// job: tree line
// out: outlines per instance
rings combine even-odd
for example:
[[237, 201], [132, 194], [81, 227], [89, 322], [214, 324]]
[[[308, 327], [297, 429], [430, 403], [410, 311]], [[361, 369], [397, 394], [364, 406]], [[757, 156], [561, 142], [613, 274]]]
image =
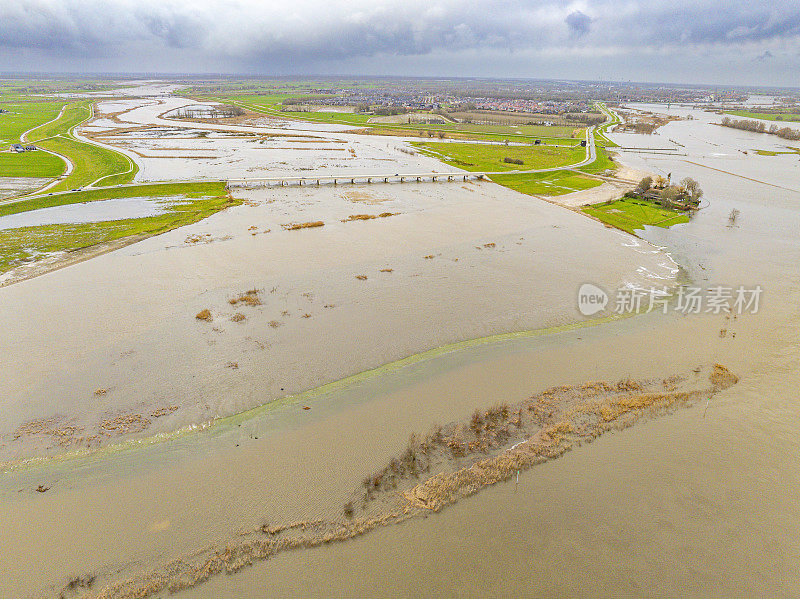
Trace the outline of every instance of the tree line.
[[721, 124], [723, 126], [759, 133], [765, 133], [777, 136], [789, 140], [800, 140], [800, 131], [789, 127], [780, 127], [774, 124], [768, 127], [763, 122], [759, 121], [744, 119], [733, 119], [729, 117], [723, 117]]

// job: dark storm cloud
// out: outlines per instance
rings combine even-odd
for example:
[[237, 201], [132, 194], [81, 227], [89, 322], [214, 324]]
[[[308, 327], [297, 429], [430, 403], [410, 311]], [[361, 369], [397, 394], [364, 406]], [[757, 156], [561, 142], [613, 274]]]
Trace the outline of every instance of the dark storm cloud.
[[566, 18], [565, 21], [573, 34], [577, 37], [581, 37], [590, 32], [592, 20], [591, 17], [578, 10], [571, 12]]
[[597, 1], [539, 0], [370, 0], [283, 0], [0, 0], [0, 69], [13, 67], [2, 58], [28, 52], [46, 58], [105, 57], [106, 64], [140, 55], [162, 63], [167, 71], [172, 57], [189, 54], [200, 61], [211, 58], [235, 70], [238, 65], [285, 64], [300, 72], [305, 66], [373, 58], [406, 57], [506, 52], [509, 56], [531, 51], [550, 56], [571, 57], [579, 38], [581, 48], [592, 48], [596, 56], [639, 56], [657, 53], [664, 55], [711, 48], [737, 59], [748, 45], [747, 55], [762, 54], [775, 44], [784, 44], [785, 56], [800, 48], [800, 3], [796, 0], [781, 4], [765, 0], [753, 0], [745, 5], [731, 0], [601, 0]]

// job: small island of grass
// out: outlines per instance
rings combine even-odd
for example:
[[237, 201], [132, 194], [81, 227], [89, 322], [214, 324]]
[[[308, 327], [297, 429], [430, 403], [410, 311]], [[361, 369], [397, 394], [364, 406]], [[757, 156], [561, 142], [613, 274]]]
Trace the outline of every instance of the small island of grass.
[[696, 181], [689, 178], [683, 179], [679, 185], [669, 185], [661, 176], [654, 180], [649, 176], [642, 179], [634, 191], [627, 192], [623, 198], [582, 208], [584, 213], [594, 217], [607, 224], [632, 234], [638, 229], [642, 229], [647, 225], [667, 228], [673, 225], [689, 222], [691, 216], [698, 208], [703, 193]]

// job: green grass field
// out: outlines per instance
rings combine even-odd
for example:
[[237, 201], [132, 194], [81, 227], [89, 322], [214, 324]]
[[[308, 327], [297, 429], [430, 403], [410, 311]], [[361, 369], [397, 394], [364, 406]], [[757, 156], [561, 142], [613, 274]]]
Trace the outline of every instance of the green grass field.
[[592, 188], [601, 185], [602, 181], [582, 176], [571, 171], [557, 171], [542, 173], [495, 175], [491, 177], [492, 181], [520, 192], [529, 195], [556, 196]]
[[224, 183], [207, 183], [158, 184], [108, 190], [95, 190], [34, 199], [0, 206], [0, 216], [43, 207], [123, 197], [175, 197], [194, 198], [195, 201], [173, 205], [167, 213], [151, 217], [94, 223], [51, 225], [0, 230], [0, 272], [34, 261], [49, 253], [79, 249], [131, 236], [156, 234], [199, 221], [223, 209], [241, 203], [228, 195]]
[[643, 229], [645, 225], [656, 226], [666, 228], [676, 224], [690, 222], [689, 214], [661, 207], [649, 202], [627, 198], [584, 208], [583, 212], [597, 218], [606, 223], [632, 234], [638, 229]]
[[43, 102], [21, 102], [15, 101], [7, 102], [0, 96], [0, 108], [8, 112], [0, 113], [0, 148], [5, 148], [15, 143], [19, 143], [21, 135], [26, 131], [36, 126], [44, 123], [56, 117], [64, 103], [51, 101]]
[[28, 135], [28, 140], [33, 143], [36, 143], [56, 135], [61, 135], [69, 132], [73, 127], [90, 118], [91, 114], [90, 103], [84, 101], [71, 104], [66, 107], [60, 117], [53, 121], [42, 125], [31, 131]]
[[54, 178], [62, 174], [65, 167], [63, 160], [58, 157], [43, 151], [21, 153], [5, 152], [0, 153], [0, 177], [21, 177]]
[[768, 113], [752, 111], [739, 110], [737, 111], [725, 111], [725, 114], [745, 118], [759, 119], [772, 121], [795, 122], [800, 122], [800, 112], [793, 112], [789, 111], [781, 113]]
[[[545, 145], [507, 146], [499, 144], [483, 144], [452, 142], [414, 142], [413, 145], [425, 154], [435, 157], [453, 166], [470, 171], [503, 171], [526, 170], [558, 167], [577, 163], [584, 159], [586, 149], [576, 144], [575, 140], [562, 140], [563, 146], [553, 146]], [[503, 163], [505, 157], [522, 160], [522, 165]], [[562, 147], [569, 145], [574, 147]]]

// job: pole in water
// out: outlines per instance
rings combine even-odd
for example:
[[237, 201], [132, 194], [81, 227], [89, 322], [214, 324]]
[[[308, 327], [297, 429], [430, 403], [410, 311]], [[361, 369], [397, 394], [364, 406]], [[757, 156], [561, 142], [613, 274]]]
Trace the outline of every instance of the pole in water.
[[519, 470], [517, 470], [516, 473], [515, 494], [517, 492], [519, 480]]
[[703, 418], [705, 418], [710, 402], [710, 400], [711, 396], [709, 394], [709, 396], [707, 399], [707, 404], [705, 409]]

